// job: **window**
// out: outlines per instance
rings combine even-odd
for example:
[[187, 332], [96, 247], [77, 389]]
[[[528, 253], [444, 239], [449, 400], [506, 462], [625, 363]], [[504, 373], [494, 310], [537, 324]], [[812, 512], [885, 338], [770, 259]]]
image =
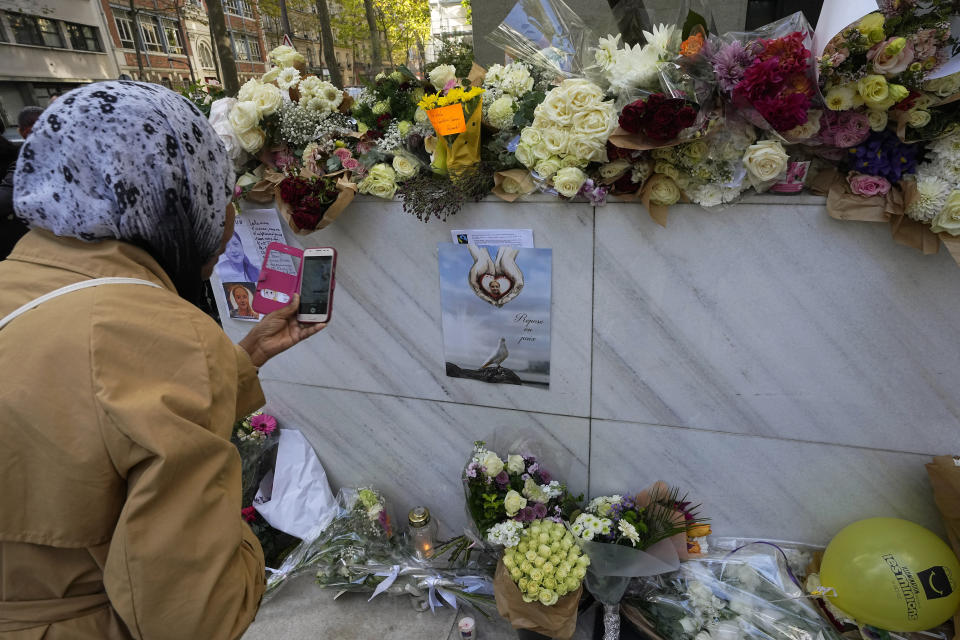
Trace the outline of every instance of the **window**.
[[65, 25], [73, 48], [77, 50], [87, 51], [102, 52], [103, 50], [100, 40], [98, 29], [87, 25], [66, 22]]
[[172, 86], [171, 81], [169, 77], [165, 77], [161, 79], [161, 85], [167, 88], [168, 89], [172, 89]]
[[142, 41], [145, 49], [150, 52], [162, 53], [164, 49], [161, 38], [161, 33], [157, 17], [145, 15], [139, 19], [140, 24]]
[[230, 34], [231, 40], [233, 44], [234, 54], [237, 61], [248, 61], [250, 57], [246, 39], [242, 34], [235, 34], [231, 32]]
[[248, 40], [248, 47], [250, 52], [251, 60], [259, 62], [263, 60], [262, 54], [259, 41], [254, 37], [249, 37]]
[[64, 42], [56, 22], [48, 19], [16, 13], [9, 13], [10, 25], [13, 29], [15, 41], [20, 44], [65, 48]]
[[124, 48], [135, 49], [135, 40], [133, 23], [127, 11], [117, 9], [113, 9], [115, 22], [119, 36], [121, 46]]
[[199, 54], [201, 66], [204, 68], [211, 69], [215, 67], [211, 48], [206, 43], [202, 42], [199, 45]]
[[253, 14], [250, 5], [244, 0], [225, 0], [223, 4], [224, 11], [225, 13], [241, 17], [252, 18]]
[[174, 20], [163, 19], [162, 21], [166, 38], [167, 51], [172, 54], [182, 55], [184, 50], [179, 24]]

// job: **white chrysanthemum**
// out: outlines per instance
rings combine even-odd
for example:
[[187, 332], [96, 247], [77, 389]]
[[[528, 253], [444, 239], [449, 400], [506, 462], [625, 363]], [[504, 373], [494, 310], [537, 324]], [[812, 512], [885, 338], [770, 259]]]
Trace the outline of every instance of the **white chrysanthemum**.
[[718, 185], [710, 183], [701, 186], [695, 189], [688, 194], [693, 201], [704, 207], [711, 207], [719, 205], [724, 202], [724, 196], [723, 189]]
[[939, 213], [951, 190], [950, 184], [938, 176], [929, 175], [919, 177], [917, 181], [917, 197], [906, 210], [906, 216], [921, 222], [930, 222]]
[[335, 110], [342, 103], [343, 97], [343, 92], [332, 83], [324, 81], [320, 87], [319, 96], [326, 100]]
[[636, 546], [639, 541], [639, 535], [636, 528], [630, 523], [625, 520], [619, 520], [618, 527], [619, 532], [631, 542], [632, 546]]
[[521, 63], [513, 63], [507, 67], [500, 83], [502, 90], [506, 93], [516, 97], [522, 96], [531, 90], [534, 84], [533, 78], [525, 65]]
[[599, 38], [598, 47], [594, 48], [594, 56], [596, 64], [605, 72], [609, 71], [618, 59], [619, 53], [619, 42], [622, 35], [618, 34], [615, 36], [609, 35], [605, 38]]
[[614, 504], [619, 504], [622, 500], [622, 496], [618, 495], [614, 495], [610, 496], [602, 496], [592, 499], [588, 505], [585, 511], [600, 515], [606, 515]]
[[658, 81], [658, 63], [659, 57], [655, 47], [635, 45], [623, 50], [611, 68], [606, 74], [611, 90], [617, 93], [626, 93], [636, 88], [653, 87]]
[[595, 517], [589, 514], [581, 513], [571, 526], [572, 532], [578, 537], [585, 540], [592, 540], [595, 534], [595, 533], [590, 524], [591, 520], [595, 519]]
[[300, 71], [294, 67], [289, 67], [282, 70], [277, 77], [276, 82], [280, 89], [287, 90], [296, 86], [300, 81]]
[[673, 25], [669, 25], [662, 24], [658, 25], [653, 25], [653, 32], [643, 31], [646, 42], [655, 49], [658, 57], [671, 56], [678, 52], [680, 31]]

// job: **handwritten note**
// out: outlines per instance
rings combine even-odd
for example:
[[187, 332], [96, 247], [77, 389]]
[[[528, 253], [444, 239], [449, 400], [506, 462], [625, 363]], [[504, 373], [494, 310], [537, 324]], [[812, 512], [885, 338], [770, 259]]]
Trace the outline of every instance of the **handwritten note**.
[[427, 114], [435, 130], [438, 135], [450, 135], [462, 133], [467, 130], [462, 104], [453, 104], [447, 106], [429, 110]]

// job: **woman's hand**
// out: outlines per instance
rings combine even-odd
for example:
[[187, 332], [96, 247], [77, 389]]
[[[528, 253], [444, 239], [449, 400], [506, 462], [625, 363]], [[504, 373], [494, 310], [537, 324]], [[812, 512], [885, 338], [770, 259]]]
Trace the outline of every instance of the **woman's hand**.
[[254, 366], [261, 367], [266, 361], [318, 332], [326, 327], [326, 323], [301, 323], [296, 318], [299, 305], [299, 295], [294, 295], [292, 303], [267, 315], [238, 343], [249, 355]]

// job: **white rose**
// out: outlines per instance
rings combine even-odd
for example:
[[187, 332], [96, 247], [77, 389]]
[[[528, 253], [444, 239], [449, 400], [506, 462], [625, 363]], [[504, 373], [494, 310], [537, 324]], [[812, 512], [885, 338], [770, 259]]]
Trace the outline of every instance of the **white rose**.
[[608, 109], [598, 108], [577, 112], [573, 117], [571, 123], [573, 132], [578, 135], [597, 139], [601, 138], [605, 141], [613, 127], [613, 111]]
[[492, 478], [498, 475], [504, 468], [504, 463], [494, 452], [488, 451], [483, 457], [480, 462], [485, 475]]
[[503, 129], [508, 127], [513, 123], [514, 109], [514, 99], [508, 95], [503, 95], [492, 103], [488, 110], [488, 120], [491, 125], [498, 129]]
[[566, 79], [559, 87], [566, 93], [568, 101], [574, 112], [577, 112], [592, 108], [603, 100], [603, 92], [596, 84], [584, 79]]
[[529, 168], [533, 168], [536, 161], [536, 157], [531, 147], [523, 143], [519, 143], [515, 152], [515, 156], [520, 163]]
[[501, 87], [504, 92], [516, 97], [519, 97], [530, 91], [533, 87], [533, 79], [526, 67], [522, 64], [512, 64], [501, 81]]
[[429, 78], [432, 86], [439, 91], [444, 89], [451, 80], [456, 80], [456, 70], [454, 66], [450, 65], [439, 65], [429, 72]]
[[775, 179], [786, 170], [789, 157], [780, 143], [772, 140], [763, 140], [747, 148], [743, 158], [743, 162], [751, 176], [762, 182], [766, 182]]
[[510, 517], [515, 516], [521, 509], [525, 508], [528, 501], [515, 490], [509, 490], [506, 495], [504, 501], [504, 506], [506, 514]]
[[886, 128], [888, 121], [888, 112], [884, 110], [868, 109], [867, 115], [870, 126], [872, 130], [878, 132], [882, 131]]
[[292, 49], [291, 51], [276, 58], [278, 63], [282, 68], [300, 67], [306, 65], [306, 60], [304, 56]]
[[266, 134], [260, 129], [255, 127], [238, 134], [238, 139], [243, 149], [249, 153], [256, 154], [263, 146], [266, 140]]
[[562, 195], [569, 198], [575, 197], [586, 180], [586, 174], [578, 168], [574, 167], [569, 167], [558, 170], [553, 180], [554, 188]]
[[921, 128], [929, 124], [931, 117], [930, 112], [922, 109], [914, 109], [908, 112], [908, 125], [914, 128]]
[[252, 100], [252, 96], [255, 89], [261, 85], [260, 81], [256, 79], [250, 79], [240, 89], [237, 95], [238, 101], [243, 102]]
[[546, 99], [534, 109], [534, 127], [543, 128], [550, 126], [568, 126], [574, 113], [574, 111], [569, 102], [566, 93], [562, 91], [560, 86], [551, 90], [547, 95]]
[[239, 140], [229, 120], [229, 115], [238, 101], [234, 98], [223, 98], [212, 102], [211, 107], [209, 121], [212, 126], [224, 144], [228, 156], [234, 164], [238, 162], [243, 153]]
[[535, 171], [546, 180], [551, 180], [556, 173], [562, 168], [561, 165], [560, 159], [555, 156], [551, 156], [550, 158], [539, 161], [535, 167]]
[[396, 191], [396, 184], [394, 183], [383, 181], [378, 181], [371, 184], [367, 192], [371, 195], [388, 200], [392, 200]]
[[540, 131], [533, 127], [525, 127], [521, 132], [520, 137], [520, 141], [530, 146], [535, 146], [541, 144], [542, 140], [542, 136]]
[[525, 470], [525, 465], [523, 457], [520, 455], [508, 455], [507, 462], [507, 468], [510, 473], [515, 474], [522, 474]]
[[599, 141], [595, 139], [575, 138], [570, 140], [567, 145], [567, 153], [575, 157], [588, 161], [606, 161], [605, 143]]
[[274, 85], [270, 84], [262, 84], [254, 89], [251, 99], [256, 105], [260, 116], [270, 116], [277, 112], [283, 103], [282, 93], [280, 89]]
[[422, 124], [426, 123], [429, 119], [429, 117], [424, 109], [420, 107], [418, 107], [414, 115], [414, 119], [417, 124]]
[[259, 110], [256, 103], [252, 101], [238, 101], [231, 110], [228, 117], [229, 122], [238, 136], [256, 127], [259, 123]]
[[613, 179], [618, 178], [621, 176], [630, 168], [631, 164], [627, 159], [619, 159], [599, 167], [599, 172], [601, 177], [605, 179]]
[[281, 73], [282, 69], [279, 67], [273, 67], [261, 77], [261, 82], [265, 84], [272, 83], [278, 78]]
[[561, 163], [561, 168], [574, 167], [585, 169], [589, 163], [589, 159], [579, 157], [572, 155], [568, 155], [562, 158]]
[[397, 178], [402, 179], [413, 177], [417, 173], [418, 169], [417, 164], [412, 161], [407, 155], [397, 155], [393, 157], [392, 166], [396, 174]]
[[569, 134], [563, 130], [558, 128], [551, 128], [542, 132], [542, 147], [551, 155], [560, 155], [565, 153]]

